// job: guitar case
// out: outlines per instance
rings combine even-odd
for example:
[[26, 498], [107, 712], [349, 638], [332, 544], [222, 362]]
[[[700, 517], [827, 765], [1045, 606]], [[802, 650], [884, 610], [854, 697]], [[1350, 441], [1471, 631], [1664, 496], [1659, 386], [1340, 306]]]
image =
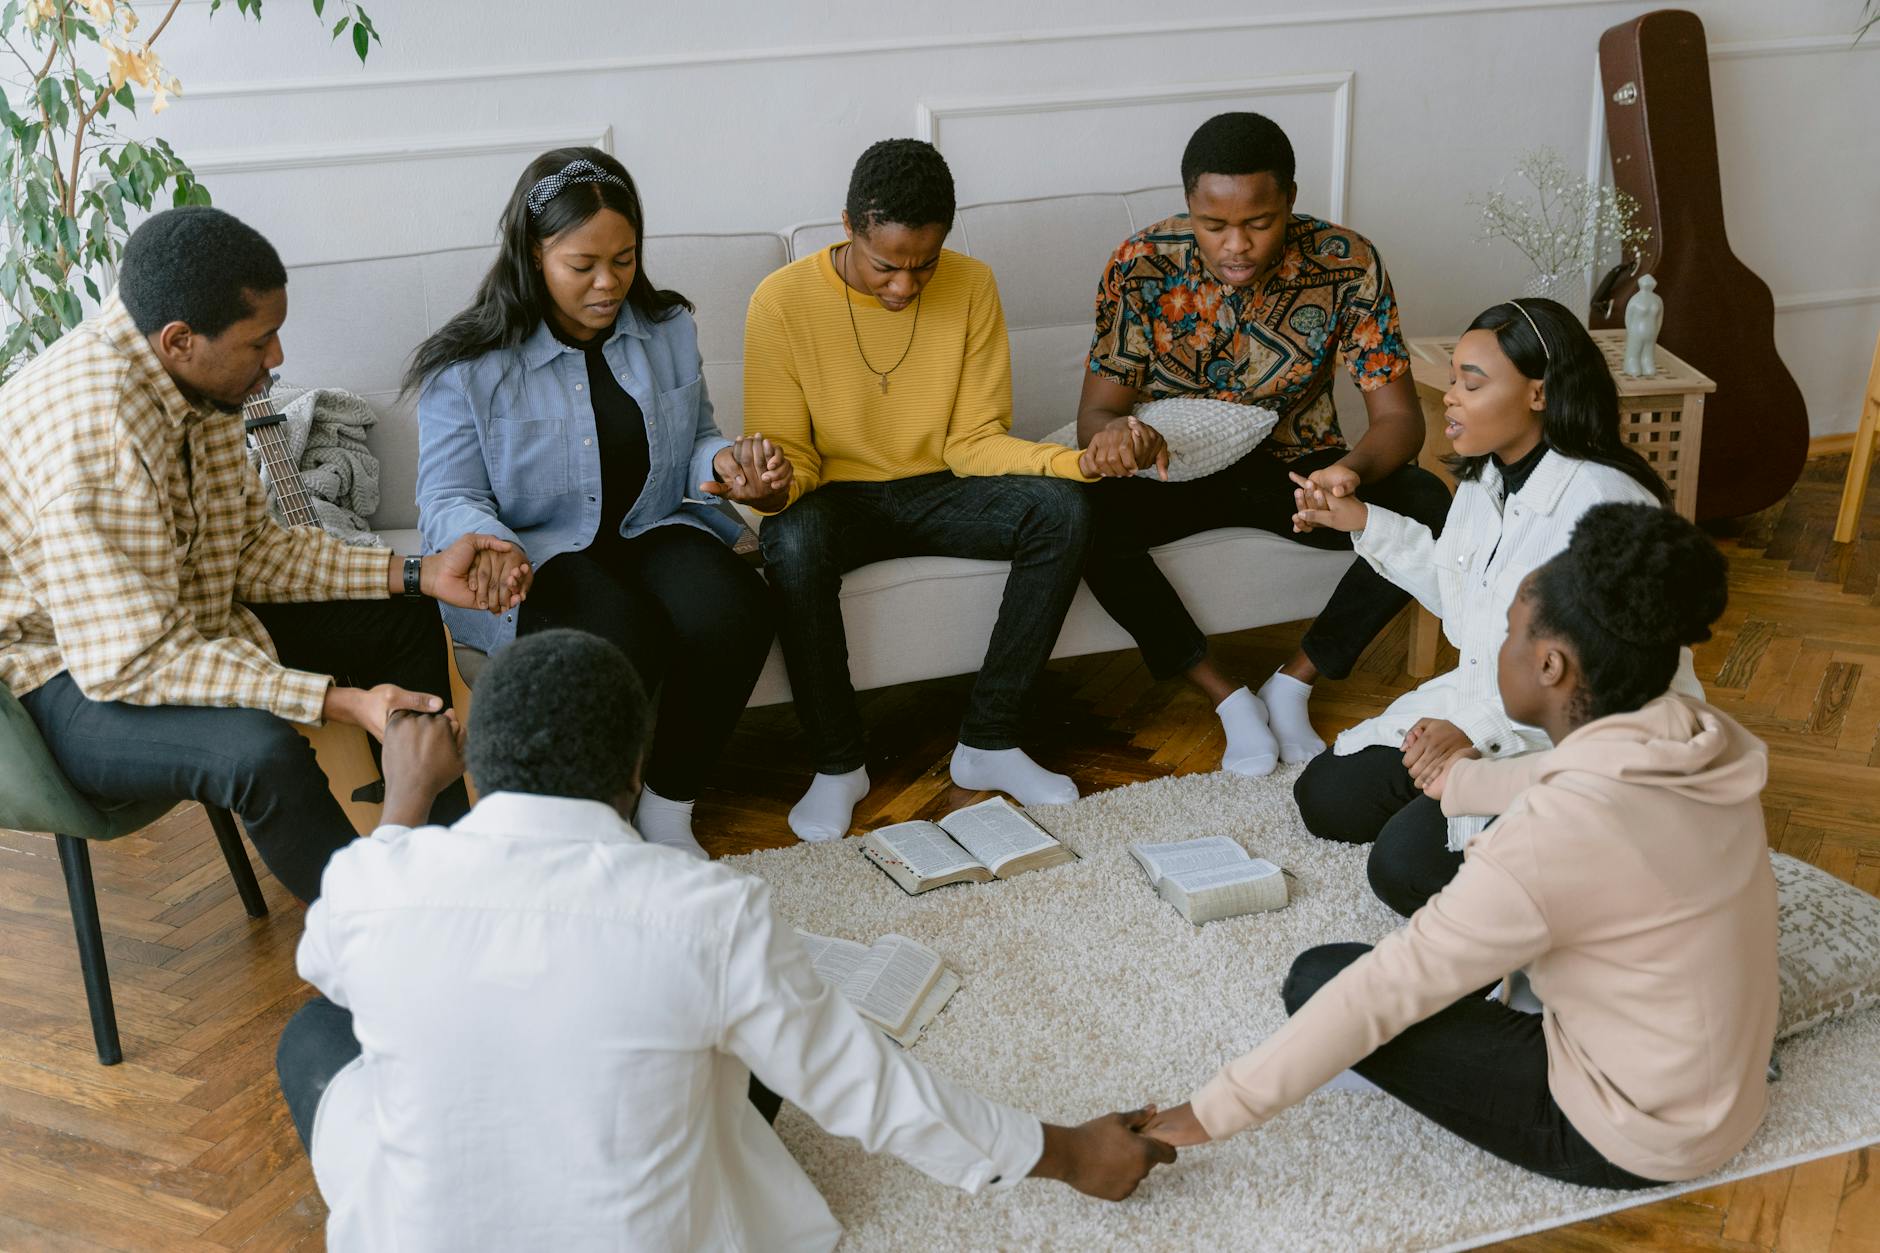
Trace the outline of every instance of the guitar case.
[[1659, 342], [1717, 382], [1704, 408], [1696, 513], [1700, 521], [1753, 513], [1785, 498], [1799, 477], [1807, 455], [1809, 431], [1802, 392], [1775, 350], [1773, 297], [1768, 286], [1730, 251], [1724, 219], [1705, 29], [1695, 13], [1660, 9], [1606, 30], [1598, 46], [1615, 186], [1635, 197], [1650, 233], [1635, 268], [1614, 271], [1593, 298], [1592, 326], [1623, 329], [1623, 311], [1641, 273], [1656, 275], [1665, 310]]

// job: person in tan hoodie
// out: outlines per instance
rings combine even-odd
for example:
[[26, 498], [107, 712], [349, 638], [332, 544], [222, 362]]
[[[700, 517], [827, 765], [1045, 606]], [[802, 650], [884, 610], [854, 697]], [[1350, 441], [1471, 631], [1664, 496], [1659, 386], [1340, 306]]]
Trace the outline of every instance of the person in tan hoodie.
[[[1282, 990], [1291, 1020], [1152, 1123], [1148, 1133], [1178, 1147], [1226, 1137], [1272, 1118], [1348, 1067], [1460, 1137], [1506, 1160], [1567, 1183], [1626, 1189], [1703, 1176], [1736, 1155], [1762, 1121], [1778, 1005], [1776, 895], [1758, 797], [1767, 775], [1766, 747], [1720, 710], [1666, 691], [1682, 646], [1706, 639], [1726, 600], [1724, 560], [1693, 524], [1650, 505], [1606, 503], [1585, 513], [1565, 551], [1526, 577], [1509, 610], [1509, 633], [1499, 655], [1499, 686], [1509, 716], [1547, 731], [1556, 748], [1506, 762], [1458, 758], [1428, 788], [1447, 814], [1500, 814], [1468, 847], [1457, 877], [1377, 947], [1334, 943], [1299, 955]], [[1544, 1010], [1528, 1015], [1483, 995], [1498, 980], [1524, 967]]]

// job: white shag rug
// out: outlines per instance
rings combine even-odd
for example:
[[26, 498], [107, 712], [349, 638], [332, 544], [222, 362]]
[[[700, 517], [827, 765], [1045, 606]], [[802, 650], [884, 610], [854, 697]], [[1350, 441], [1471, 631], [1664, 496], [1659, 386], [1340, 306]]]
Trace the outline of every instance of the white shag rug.
[[[1366, 886], [1366, 848], [1321, 842], [1303, 831], [1290, 795], [1295, 769], [1255, 781], [1222, 774], [1165, 778], [1030, 812], [1084, 860], [1000, 883], [948, 887], [910, 898], [860, 855], [854, 840], [760, 852], [730, 862], [771, 882], [779, 911], [801, 929], [866, 942], [894, 930], [937, 949], [964, 983], [912, 1052], [937, 1070], [1049, 1121], [1076, 1122], [1108, 1110], [1182, 1101], [1223, 1062], [1256, 1043], [1285, 1020], [1278, 988], [1295, 954], [1320, 942], [1377, 940], [1399, 923]], [[1225, 1142], [1187, 1150], [1122, 1204], [1108, 1205], [1046, 1180], [975, 1198], [934, 1182], [890, 1156], [870, 1157], [786, 1104], [776, 1126], [846, 1229], [843, 1249], [1215, 1249], [1334, 1250], [1465, 1248], [1880, 1141], [1880, 1011], [1871, 1011], [1784, 1042], [1769, 1115], [1754, 1141], [1719, 1175], [1655, 1191], [1621, 1194], [1554, 1183], [1498, 1161], [1378, 1092], [1320, 1092], [1265, 1126]], [[1224, 833], [1296, 875], [1286, 909], [1193, 928], [1151, 890], [1126, 846]]]

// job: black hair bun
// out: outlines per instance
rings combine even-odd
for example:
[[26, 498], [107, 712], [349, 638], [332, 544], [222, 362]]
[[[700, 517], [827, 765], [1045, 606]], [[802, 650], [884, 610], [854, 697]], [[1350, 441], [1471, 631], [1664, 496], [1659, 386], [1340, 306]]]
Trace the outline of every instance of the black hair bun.
[[1574, 595], [1599, 625], [1618, 638], [1637, 645], [1690, 645], [1710, 639], [1710, 626], [1721, 616], [1727, 601], [1727, 563], [1712, 541], [1689, 521], [1657, 505], [1614, 503], [1599, 504], [1582, 515], [1571, 537], [1567, 555], [1577, 574]]

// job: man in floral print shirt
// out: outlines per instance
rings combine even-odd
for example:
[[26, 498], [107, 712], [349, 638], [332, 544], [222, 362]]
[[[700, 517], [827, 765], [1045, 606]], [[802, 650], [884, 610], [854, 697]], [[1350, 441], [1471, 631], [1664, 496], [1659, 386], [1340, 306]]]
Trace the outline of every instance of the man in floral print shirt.
[[[1150, 226], [1121, 244], [1103, 273], [1096, 301], [1095, 332], [1078, 413], [1078, 436], [1105, 478], [1092, 488], [1096, 528], [1085, 582], [1114, 619], [1133, 635], [1157, 679], [1183, 673], [1216, 704], [1227, 738], [1222, 768], [1249, 776], [1269, 773], [1279, 761], [1302, 762], [1324, 749], [1306, 714], [1312, 684], [1320, 674], [1342, 679], [1364, 649], [1410, 598], [1363, 562], [1354, 563], [1290, 660], [1255, 695], [1211, 659], [1206, 638], [1148, 554], [1150, 548], [1206, 529], [1255, 526], [1315, 547], [1348, 550], [1351, 537], [1294, 523], [1295, 491], [1306, 487], [1338, 496], [1353, 494], [1441, 531], [1449, 493], [1435, 476], [1413, 465], [1425, 434], [1389, 278], [1373, 246], [1357, 232], [1293, 211], [1296, 189], [1292, 146], [1276, 123], [1256, 113], [1228, 113], [1208, 120], [1191, 138], [1181, 162], [1188, 212]], [[1275, 409], [1280, 417], [1270, 436], [1238, 463], [1209, 477], [1178, 484], [1131, 476], [1139, 469], [1166, 464], [1166, 445], [1152, 426], [1131, 415], [1135, 404], [1174, 397], [1204, 398]], [[1370, 426], [1354, 447], [1341, 435], [1330, 388], [1340, 363], [1364, 395]]]

